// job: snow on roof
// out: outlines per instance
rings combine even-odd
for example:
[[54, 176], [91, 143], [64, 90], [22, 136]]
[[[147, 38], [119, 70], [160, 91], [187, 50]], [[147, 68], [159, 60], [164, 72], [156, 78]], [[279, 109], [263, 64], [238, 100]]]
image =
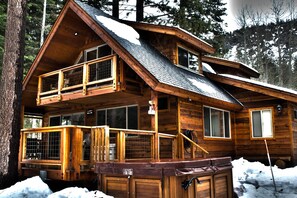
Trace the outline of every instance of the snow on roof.
[[224, 58], [211, 56], [209, 55], [205, 55], [205, 57], [207, 57], [214, 58], [219, 60], [232, 62], [237, 63], [249, 69], [255, 71], [253, 72], [259, 73], [256, 69], [239, 61], [229, 60]]
[[101, 15], [100, 16], [96, 15], [96, 19], [99, 21], [107, 28], [115, 34], [121, 38], [128, 40], [128, 41], [137, 45], [140, 45], [140, 41], [139, 40], [140, 36], [132, 27], [125, 24], [112, 19], [105, 16]]
[[238, 80], [250, 83], [264, 87], [272, 89], [279, 91], [288, 93], [292, 94], [297, 95], [297, 91], [295, 91], [291, 89], [286, 88], [274, 85], [262, 82], [254, 80], [241, 77], [228, 74], [220, 74], [218, 75], [230, 78], [237, 80]]
[[214, 74], [216, 74], [216, 73], [213, 69], [208, 63], [202, 62], [202, 65], [203, 71]]

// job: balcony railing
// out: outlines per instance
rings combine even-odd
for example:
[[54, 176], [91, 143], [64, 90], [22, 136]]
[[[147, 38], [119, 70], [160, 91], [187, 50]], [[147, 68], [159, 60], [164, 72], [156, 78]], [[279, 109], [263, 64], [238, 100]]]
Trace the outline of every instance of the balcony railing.
[[[68, 181], [81, 179], [91, 173], [94, 166], [97, 162], [104, 162], [115, 161], [119, 162], [134, 161], [157, 161], [161, 159], [176, 159], [179, 151], [181, 147], [177, 148], [178, 135], [174, 135], [159, 133], [152, 131], [121, 129], [110, 128], [106, 126], [87, 127], [83, 126], [60, 126], [56, 127], [48, 127], [32, 129], [22, 129], [21, 136], [19, 158], [19, 171], [21, 176], [32, 176], [38, 174], [40, 170], [46, 170], [49, 179], [67, 180]], [[194, 146], [199, 148], [205, 153], [209, 153], [190, 139], [183, 135], [181, 136], [188, 140]]]
[[37, 104], [40, 105], [42, 104], [42, 100], [47, 98], [56, 97], [58, 101], [62, 100], [63, 94], [71, 93], [75, 92], [75, 93], [79, 92], [83, 95], [87, 95], [89, 89], [97, 89], [109, 87], [116, 89], [116, 61], [116, 55], [111, 55], [96, 59], [79, 64], [68, 67], [48, 73], [39, 76], [38, 85]]

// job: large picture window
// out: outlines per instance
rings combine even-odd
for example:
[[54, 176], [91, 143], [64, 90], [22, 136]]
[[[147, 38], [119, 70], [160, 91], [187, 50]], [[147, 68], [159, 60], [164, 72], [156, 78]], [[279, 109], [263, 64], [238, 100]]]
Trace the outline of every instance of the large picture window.
[[179, 47], [178, 48], [178, 65], [183, 66], [190, 69], [194, 71], [199, 71], [199, 57], [198, 55], [191, 52], [183, 48]]
[[271, 138], [273, 137], [273, 133], [272, 114], [272, 109], [262, 109], [260, 110], [254, 110], [250, 111], [251, 116], [252, 136], [254, 138]]
[[137, 106], [124, 106], [126, 107], [122, 107], [103, 109], [97, 110], [97, 125], [107, 125], [113, 128], [132, 129], [138, 129], [138, 113]]
[[207, 137], [215, 137], [226, 138], [230, 138], [230, 112], [214, 108], [208, 107], [204, 107], [204, 136]]

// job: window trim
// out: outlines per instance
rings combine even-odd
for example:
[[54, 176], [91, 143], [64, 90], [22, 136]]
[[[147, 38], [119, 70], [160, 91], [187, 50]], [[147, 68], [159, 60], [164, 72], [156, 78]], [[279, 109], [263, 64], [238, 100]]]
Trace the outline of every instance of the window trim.
[[[259, 108], [255, 108], [249, 109], [249, 117], [250, 133], [250, 139], [253, 140], [258, 140], [271, 139], [275, 139], [275, 135], [274, 122], [274, 108], [272, 107], [263, 107]], [[254, 137], [253, 125], [252, 114], [255, 111], [261, 111], [261, 112], [265, 110], [270, 110], [271, 112], [271, 125], [272, 133], [272, 137]], [[262, 127], [261, 125], [261, 129], [262, 131]], [[262, 114], [261, 115], [262, 117]]]
[[[195, 51], [190, 49], [189, 48], [184, 46], [184, 45], [178, 43], [176, 46], [176, 65], [182, 68], [195, 73], [197, 73], [195, 74], [199, 73], [203, 72], [199, 70], [202, 70], [201, 65], [200, 65], [202, 60], [201, 59], [201, 53]], [[180, 48], [188, 52], [188, 54], [191, 53], [197, 56], [199, 61], [198, 64], [198, 70], [196, 71], [192, 69], [189, 68], [189, 56], [188, 59], [188, 67], [179, 64], [179, 56], [178, 49]]]
[[97, 116], [98, 116], [97, 112], [100, 111], [104, 110], [105, 112], [105, 123], [107, 123], [107, 110], [112, 109], [126, 108], [126, 129], [130, 129], [128, 127], [128, 107], [137, 107], [137, 128], [136, 130], [140, 129], [139, 128], [139, 108], [138, 104], [135, 104], [131, 105], [127, 105], [112, 107], [104, 108], [96, 109], [96, 125], [99, 126], [101, 125], [98, 125], [98, 121]]
[[[203, 129], [203, 138], [205, 139], [216, 140], [214, 139], [227, 140], [232, 140], [232, 136], [231, 119], [231, 113], [230, 111], [218, 108], [205, 105], [203, 105], [202, 108], [203, 116], [202, 114], [203, 122], [202, 121]], [[227, 112], [229, 116], [229, 137], [226, 137], [225, 124], [223, 125], [224, 131], [224, 137], [220, 137], [208, 136], [205, 135], [205, 125], [204, 121], [205, 123], [204, 116], [204, 108], [209, 108], [210, 110], [212, 109], [217, 110], [223, 112], [223, 116], [225, 111], [226, 112]], [[225, 115], [223, 119], [223, 123], [225, 123]], [[211, 124], [211, 119], [210, 121], [210, 126]]]

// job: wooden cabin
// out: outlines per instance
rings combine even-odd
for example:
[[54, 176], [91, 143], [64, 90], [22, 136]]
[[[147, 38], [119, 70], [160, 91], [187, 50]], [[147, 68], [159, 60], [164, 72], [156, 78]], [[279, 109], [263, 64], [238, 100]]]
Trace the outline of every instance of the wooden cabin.
[[[34, 61], [23, 83], [22, 118], [25, 127], [21, 132], [19, 159], [19, 174], [25, 177], [42, 174], [49, 179], [69, 181], [98, 179], [98, 189], [116, 197], [201, 197], [233, 197], [231, 158], [243, 156], [264, 159], [263, 137], [267, 139], [272, 155], [275, 159], [285, 159], [295, 164], [296, 146], [296, 92], [259, 84], [249, 78], [259, 76], [258, 72], [243, 64], [209, 56], [216, 51], [212, 46], [180, 28], [163, 26], [115, 19], [99, 10], [77, 0], [69, 0], [66, 4]], [[271, 115], [271, 128], [274, 132], [257, 131], [263, 129], [257, 118], [267, 119], [267, 115]], [[39, 127], [28, 126], [33, 123]], [[277, 111], [280, 104], [281, 112]]]

